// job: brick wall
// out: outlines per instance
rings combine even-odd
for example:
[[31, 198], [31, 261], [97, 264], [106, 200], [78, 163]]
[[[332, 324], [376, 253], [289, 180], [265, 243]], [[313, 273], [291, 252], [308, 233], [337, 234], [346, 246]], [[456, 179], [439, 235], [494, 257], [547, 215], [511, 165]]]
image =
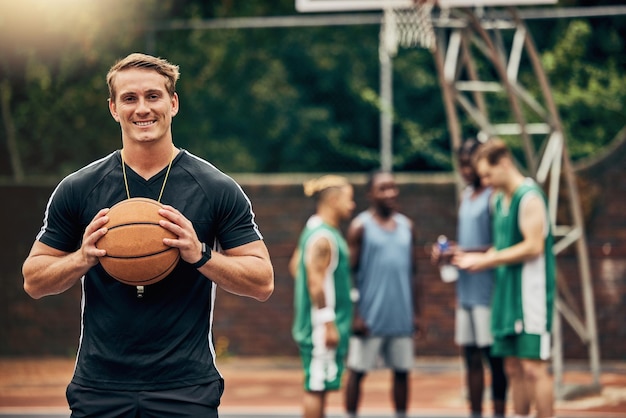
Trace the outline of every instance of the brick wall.
[[[219, 291], [216, 304], [215, 328], [218, 350], [237, 355], [283, 356], [298, 354], [290, 335], [293, 283], [287, 272], [287, 264], [302, 225], [313, 210], [313, 202], [303, 196], [301, 186], [302, 176], [236, 176], [253, 203], [258, 222], [267, 244], [275, 267], [276, 287], [273, 295], [265, 304]], [[0, 185], [0, 194], [3, 198], [0, 210], [4, 234], [0, 247], [0, 356], [71, 355], [75, 353], [79, 333], [80, 291], [75, 287], [63, 294], [34, 301], [22, 291], [21, 265], [40, 226], [45, 205], [54, 185], [30, 186]], [[626, 341], [626, 234], [626, 181], [623, 175], [626, 152], [622, 148], [602, 163], [593, 165], [580, 171], [581, 191], [583, 195], [602, 358], [624, 360]], [[456, 192], [451, 176], [399, 175], [402, 210], [415, 220], [419, 233], [419, 245], [424, 248], [418, 261], [419, 275], [423, 293], [421, 304], [427, 328], [426, 335], [417, 339], [416, 354], [453, 356], [459, 352], [453, 343], [454, 287], [439, 281], [436, 269], [430, 265], [426, 248], [441, 233], [455, 235]], [[558, 258], [561, 276], [582, 311], [582, 303], [575, 251], [569, 250]], [[565, 358], [585, 358], [587, 349], [564, 322]], [[365, 209], [363, 176], [355, 176], [357, 210]]]

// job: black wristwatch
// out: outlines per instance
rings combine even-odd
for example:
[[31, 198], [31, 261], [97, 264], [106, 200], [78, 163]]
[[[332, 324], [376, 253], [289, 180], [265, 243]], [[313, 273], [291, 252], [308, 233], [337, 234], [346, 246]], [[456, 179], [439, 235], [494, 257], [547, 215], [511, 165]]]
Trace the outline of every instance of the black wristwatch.
[[210, 246], [209, 248], [203, 241], [202, 246], [202, 251], [200, 260], [194, 263], [190, 263], [193, 268], [197, 269], [203, 266], [207, 262], [211, 259], [212, 253]]

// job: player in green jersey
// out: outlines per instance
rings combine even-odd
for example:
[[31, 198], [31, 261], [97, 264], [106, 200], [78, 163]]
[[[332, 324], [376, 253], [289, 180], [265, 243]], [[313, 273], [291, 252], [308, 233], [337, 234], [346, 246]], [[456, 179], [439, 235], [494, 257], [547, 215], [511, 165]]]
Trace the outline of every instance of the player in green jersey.
[[494, 138], [481, 146], [474, 158], [476, 169], [484, 184], [494, 187], [497, 191], [494, 201], [493, 232], [494, 246], [485, 253], [458, 253], [453, 260], [459, 268], [475, 271], [493, 268], [497, 271], [493, 297], [491, 327], [494, 338], [493, 355], [505, 357], [505, 368], [511, 388], [515, 417], [528, 417], [533, 400], [538, 418], [554, 417], [553, 379], [548, 370], [548, 361], [551, 349], [551, 334], [555, 287], [555, 259], [552, 249], [552, 238], [546, 200], [541, 188], [531, 179], [524, 177], [516, 166], [509, 150], [503, 141]]
[[352, 304], [350, 296], [351, 284], [348, 247], [339, 229], [340, 221], [349, 219], [354, 209], [353, 188], [344, 177], [329, 175], [305, 183], [305, 194], [317, 199], [316, 212], [307, 222], [290, 263], [290, 270], [295, 279], [293, 337], [299, 347], [304, 371], [304, 418], [323, 418], [327, 391], [339, 389], [347, 350], [352, 321]]

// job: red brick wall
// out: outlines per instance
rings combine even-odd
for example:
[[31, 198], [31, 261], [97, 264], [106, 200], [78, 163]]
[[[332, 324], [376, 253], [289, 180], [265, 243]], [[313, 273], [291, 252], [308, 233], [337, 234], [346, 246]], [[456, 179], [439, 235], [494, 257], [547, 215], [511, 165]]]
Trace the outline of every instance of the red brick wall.
[[[267, 244], [275, 267], [276, 287], [271, 299], [264, 303], [219, 292], [214, 323], [218, 350], [237, 355], [283, 356], [298, 354], [290, 335], [293, 283], [287, 272], [287, 264], [302, 225], [313, 210], [313, 202], [303, 196], [300, 176], [236, 176], [253, 203], [258, 222]], [[73, 355], [76, 349], [80, 325], [80, 293], [78, 286], [61, 295], [32, 300], [22, 291], [21, 265], [40, 226], [46, 202], [54, 186], [0, 186], [0, 194], [3, 198], [0, 210], [4, 235], [0, 243], [0, 356]], [[625, 151], [615, 152], [608, 161], [580, 172], [587, 224], [587, 230], [602, 358], [625, 360], [626, 334], [626, 207]], [[420, 234], [419, 245], [426, 248], [440, 233], [455, 236], [455, 187], [450, 176], [423, 176], [399, 176], [402, 210], [414, 219]], [[421, 304], [427, 327], [425, 335], [417, 340], [416, 355], [455, 355], [459, 352], [453, 343], [454, 287], [440, 282], [436, 269], [431, 266], [425, 248], [418, 261], [419, 275], [423, 291]], [[574, 251], [569, 250], [557, 259], [563, 278], [582, 311], [580, 284]], [[587, 350], [568, 325], [564, 322], [565, 358], [585, 358]], [[363, 176], [355, 177], [357, 210], [365, 209]]]

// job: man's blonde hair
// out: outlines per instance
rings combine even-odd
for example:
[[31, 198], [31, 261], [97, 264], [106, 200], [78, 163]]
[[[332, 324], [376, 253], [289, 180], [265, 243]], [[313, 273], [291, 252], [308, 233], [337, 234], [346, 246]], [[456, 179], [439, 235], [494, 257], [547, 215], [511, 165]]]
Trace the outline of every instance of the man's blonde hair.
[[153, 70], [165, 77], [166, 80], [165, 85], [170, 96], [174, 96], [176, 84], [180, 76], [179, 66], [172, 64], [164, 59], [141, 53], [132, 53], [126, 57], [117, 61], [110, 69], [107, 74], [106, 79], [109, 91], [110, 99], [114, 101], [116, 93], [114, 83], [117, 73], [131, 68]]
[[345, 186], [350, 185], [349, 181], [344, 177], [336, 175], [324, 175], [324, 176], [314, 179], [308, 181], [303, 184], [304, 190], [304, 194], [308, 197], [319, 197], [319, 195], [329, 189], [334, 188], [339, 188]]

